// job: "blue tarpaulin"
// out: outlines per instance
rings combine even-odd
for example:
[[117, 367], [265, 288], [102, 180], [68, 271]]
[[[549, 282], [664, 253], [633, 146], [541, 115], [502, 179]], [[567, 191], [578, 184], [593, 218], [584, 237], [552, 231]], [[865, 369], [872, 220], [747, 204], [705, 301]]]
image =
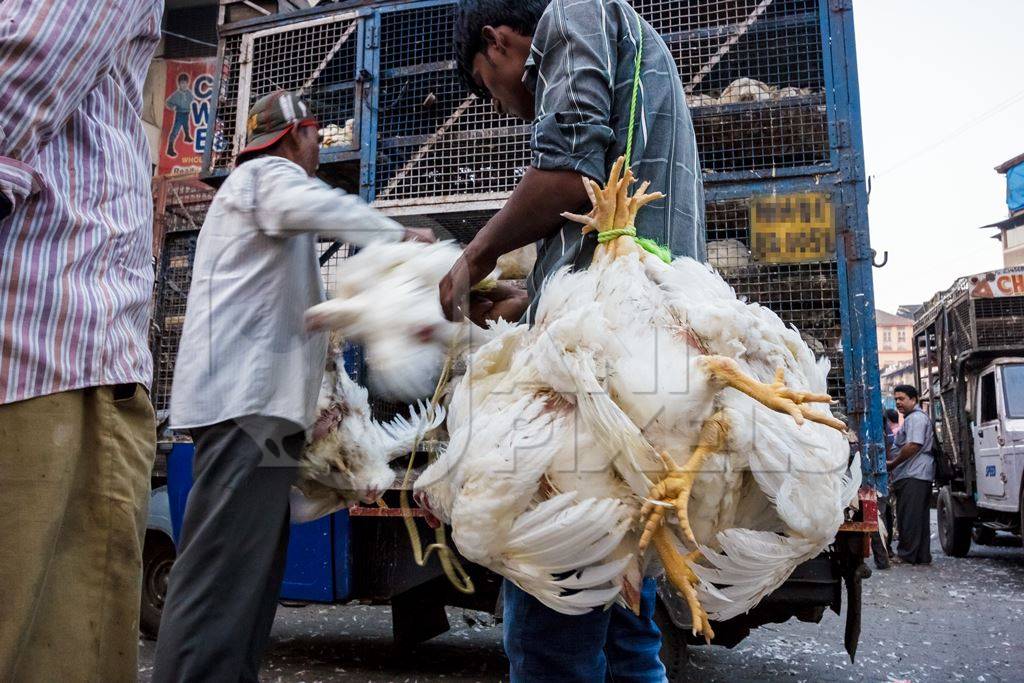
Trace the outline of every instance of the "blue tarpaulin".
[[1007, 204], [1011, 213], [1024, 208], [1024, 161], [1011, 168], [1006, 172], [1007, 184]]

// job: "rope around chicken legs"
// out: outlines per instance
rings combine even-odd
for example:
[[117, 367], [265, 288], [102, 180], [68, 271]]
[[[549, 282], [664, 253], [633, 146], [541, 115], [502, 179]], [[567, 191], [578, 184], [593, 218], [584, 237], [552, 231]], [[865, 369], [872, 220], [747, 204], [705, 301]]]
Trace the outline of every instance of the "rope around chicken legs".
[[[667, 453], [661, 453], [667, 472], [664, 478], [653, 487], [641, 512], [641, 522], [644, 526], [639, 546], [642, 552], [653, 541], [669, 580], [685, 599], [691, 611], [693, 632], [703, 635], [708, 643], [714, 635], [706, 612], [699, 602], [695, 587], [699, 580], [691, 567], [701, 558], [700, 550], [695, 550], [684, 556], [678, 550], [671, 533], [663, 525], [666, 507], [674, 507], [685, 539], [693, 545], [697, 545], [689, 520], [688, 505], [693, 484], [703, 464], [709, 457], [725, 448], [729, 425], [723, 414], [719, 411], [703, 423], [697, 445], [681, 469]], [[636, 237], [635, 218], [642, 207], [665, 196], [661, 192], [647, 193], [649, 182], [642, 183], [635, 194], [629, 196], [629, 189], [635, 180], [632, 170], [626, 169], [624, 156], [615, 162], [605, 187], [588, 178], [583, 178], [584, 185], [594, 208], [586, 215], [563, 213], [563, 217], [584, 224], [583, 234], [597, 230], [599, 243], [594, 256], [595, 262], [638, 253], [643, 249], [660, 258], [664, 253]], [[778, 369], [773, 383], [764, 383], [742, 372], [737, 362], [724, 356], [707, 355], [704, 359], [704, 370], [723, 385], [740, 391], [774, 411], [790, 415], [799, 426], [808, 420], [845, 432], [847, 426], [836, 418], [816, 412], [806, 403], [830, 403], [831, 396], [791, 389], [785, 385], [783, 369]]]

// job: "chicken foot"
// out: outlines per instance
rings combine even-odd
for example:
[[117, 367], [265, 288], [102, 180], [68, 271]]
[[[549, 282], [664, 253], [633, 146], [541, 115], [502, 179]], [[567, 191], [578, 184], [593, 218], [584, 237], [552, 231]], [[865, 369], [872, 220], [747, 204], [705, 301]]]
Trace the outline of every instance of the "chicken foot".
[[688, 505], [693, 485], [707, 459], [712, 455], [723, 450], [726, 444], [728, 425], [722, 412], [718, 412], [704, 422], [701, 428], [697, 444], [684, 466], [680, 468], [667, 453], [659, 453], [667, 469], [667, 475], [653, 487], [641, 511], [641, 519], [646, 519], [639, 546], [642, 552], [647, 547], [653, 536], [664, 520], [665, 508], [664, 503], [671, 503], [675, 507], [681, 528], [685, 537], [691, 544], [697, 545], [688, 517]]
[[[603, 188], [590, 178], [583, 178], [583, 182], [593, 207], [590, 213], [583, 215], [566, 212], [561, 215], [565, 218], [583, 224], [583, 234], [595, 231], [602, 233], [634, 227], [637, 214], [642, 207], [665, 196], [662, 192], [647, 193], [650, 182], [644, 181], [633, 196], [629, 196], [629, 189], [635, 181], [634, 173], [626, 165], [625, 157], [620, 156], [613, 165], [607, 182]], [[622, 235], [602, 245], [595, 257], [607, 256], [613, 258], [640, 251], [635, 242], [629, 235]]]
[[709, 618], [699, 601], [695, 586], [700, 582], [690, 565], [701, 558], [700, 550], [696, 550], [684, 556], [677, 551], [668, 528], [662, 527], [653, 534], [654, 544], [670, 582], [683, 596], [691, 612], [692, 634], [703, 635], [706, 642], [710, 643], [714, 636], [714, 632], [710, 625]]
[[784, 382], [784, 372], [781, 368], [777, 370], [774, 382], [770, 384], [763, 383], [743, 373], [736, 361], [727, 357], [713, 355], [704, 357], [704, 366], [709, 375], [720, 382], [745, 394], [769, 408], [778, 412], [789, 414], [801, 426], [806, 419], [832, 428], [845, 433], [846, 424], [830, 415], [824, 415], [813, 410], [804, 403], [831, 403], [831, 397], [826, 394], [818, 394], [790, 389]]

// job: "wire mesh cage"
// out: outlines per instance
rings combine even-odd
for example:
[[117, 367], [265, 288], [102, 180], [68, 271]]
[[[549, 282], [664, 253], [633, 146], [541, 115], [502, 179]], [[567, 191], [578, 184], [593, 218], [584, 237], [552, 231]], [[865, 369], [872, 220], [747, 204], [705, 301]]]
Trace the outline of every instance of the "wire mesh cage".
[[310, 102], [320, 125], [321, 148], [327, 151], [355, 151], [359, 146], [361, 84], [358, 78], [360, 66], [360, 19], [349, 11], [246, 33], [226, 36], [223, 43], [221, 82], [218, 94], [214, 148], [208, 170], [214, 172], [230, 170], [246, 138], [246, 127], [250, 108], [260, 98], [279, 89], [297, 91]]
[[830, 160], [826, 89], [818, 0], [634, 0], [632, 4], [665, 40], [676, 61], [692, 113], [702, 164], [706, 174], [826, 165]]
[[455, 5], [442, 5], [384, 12], [381, 16], [381, 37], [377, 169], [375, 185], [378, 206], [391, 206], [411, 203], [428, 198], [445, 197], [452, 202], [462, 196], [502, 198], [512, 190], [528, 164], [530, 127], [509, 117], [498, 116], [491, 105], [466, 91], [457, 69], [453, 30]]
[[231, 169], [237, 151], [235, 135], [238, 107], [239, 79], [241, 68], [241, 48], [242, 36], [237, 34], [224, 37], [221, 46], [219, 83], [213, 121], [213, 134], [211, 138], [211, 146], [204, 164], [204, 170], [210, 174], [222, 173]]
[[170, 397], [175, 363], [185, 318], [187, 299], [192, 277], [192, 270], [199, 230], [170, 232], [165, 236], [156, 282], [153, 324], [151, 338], [154, 372], [151, 395], [154, 408], [159, 418], [165, 415], [170, 407]]
[[828, 356], [832, 365], [828, 378], [829, 393], [843, 405], [845, 400], [843, 365], [842, 327], [838, 267], [834, 253], [814, 262], [796, 263], [768, 263], [758, 261], [751, 249], [751, 197], [708, 201], [706, 209], [706, 233], [709, 261], [744, 300], [763, 305], [775, 312], [785, 323], [795, 325], [815, 356]]

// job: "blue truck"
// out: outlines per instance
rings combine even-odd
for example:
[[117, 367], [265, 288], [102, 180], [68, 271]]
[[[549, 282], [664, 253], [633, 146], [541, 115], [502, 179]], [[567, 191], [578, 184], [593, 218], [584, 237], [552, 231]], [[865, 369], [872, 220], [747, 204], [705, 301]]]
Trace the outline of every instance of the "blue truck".
[[[866, 479], [860, 509], [852, 514], [829, 552], [797, 569], [791, 580], [749, 614], [715, 626], [716, 644], [735, 645], [754, 627], [795, 617], [816, 622], [829, 607], [839, 613], [846, 594], [846, 647], [853, 654], [859, 632], [860, 586], [875, 520], [872, 488], [885, 476], [865, 179], [851, 0], [634, 0], [633, 5], [661, 34], [675, 57], [693, 116], [706, 187], [709, 259], [743, 298], [765, 304], [798, 328], [813, 351], [832, 360], [829, 390], [855, 432]], [[298, 10], [248, 17], [235, 13], [253, 5], [224, 2], [211, 140], [204, 155], [202, 181], [168, 180], [157, 190], [158, 274], [153, 342], [156, 371], [153, 393], [157, 410], [165, 412], [197, 231], [212, 190], [229, 172], [244, 136], [248, 109], [257, 98], [276, 88], [303, 88], [327, 133], [319, 172], [326, 181], [358, 194], [405, 225], [432, 228], [440, 236], [467, 242], [508, 197], [529, 161], [529, 125], [497, 114], [460, 84], [453, 44], [454, 0], [372, 2], [349, 0]], [[367, 601], [393, 604], [396, 639], [420, 640], [445, 630], [444, 604], [466, 604], [468, 599], [448, 589], [436, 566], [416, 567], [394, 511], [359, 508], [293, 529], [283, 599], [322, 602]], [[191, 445], [176, 436], [165, 444], [166, 466], [156, 484], [166, 486], [171, 533], [164, 533], [164, 552], [175, 537], [188, 490]], [[688, 611], [666, 590], [658, 607], [666, 644], [663, 654], [672, 671], [680, 670], [688, 650]], [[478, 590], [466, 606], [492, 610], [499, 598], [494, 575], [476, 569]], [[325, 282], [344, 261], [345, 248], [322, 246]], [[377, 402], [378, 417], [388, 417], [397, 407]]]

